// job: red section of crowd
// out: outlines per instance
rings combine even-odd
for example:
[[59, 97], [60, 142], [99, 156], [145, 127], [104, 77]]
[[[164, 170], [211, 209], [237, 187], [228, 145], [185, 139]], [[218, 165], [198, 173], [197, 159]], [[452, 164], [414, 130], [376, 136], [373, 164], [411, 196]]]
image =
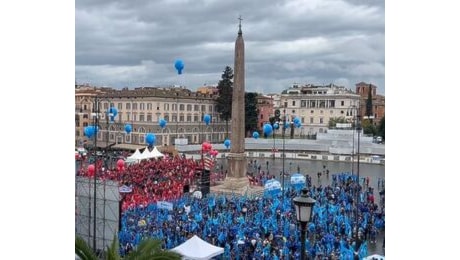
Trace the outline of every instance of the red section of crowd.
[[[178, 156], [174, 157], [170, 157], [158, 160], [146, 160], [136, 164], [130, 165], [121, 170], [107, 170], [102, 168], [102, 161], [98, 161], [96, 164], [98, 178], [105, 180], [109, 180], [120, 181], [120, 186], [125, 185], [132, 187], [133, 191], [129, 193], [122, 194], [123, 198], [122, 209], [123, 211], [127, 209], [141, 205], [146, 206], [151, 203], [155, 203], [158, 201], [164, 201], [178, 199], [183, 193], [184, 185], [191, 185], [194, 183], [195, 171], [200, 166], [198, 161]], [[87, 169], [82, 169], [81, 174], [85, 176], [94, 177]]]

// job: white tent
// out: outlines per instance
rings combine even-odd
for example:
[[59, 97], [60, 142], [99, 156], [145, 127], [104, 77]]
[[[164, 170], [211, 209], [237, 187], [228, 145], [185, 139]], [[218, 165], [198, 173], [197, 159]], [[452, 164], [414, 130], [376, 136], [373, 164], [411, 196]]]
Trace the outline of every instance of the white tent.
[[126, 162], [128, 163], [133, 162], [138, 162], [140, 159], [142, 155], [140, 151], [138, 150], [140, 149], [136, 149], [136, 151], [130, 156], [126, 158]]
[[147, 159], [151, 158], [150, 151], [149, 152], [148, 147], [146, 147], [142, 153], [139, 158], [139, 160]]
[[160, 151], [159, 153], [159, 151], [156, 146], [155, 146], [153, 150], [150, 152], [151, 156], [151, 158], [165, 157], [164, 156]]
[[199, 238], [198, 236], [194, 235], [194, 236], [182, 244], [170, 250], [176, 252], [182, 255], [183, 259], [192, 260], [207, 260], [219, 255], [224, 252], [224, 248], [218, 247], [211, 244]]

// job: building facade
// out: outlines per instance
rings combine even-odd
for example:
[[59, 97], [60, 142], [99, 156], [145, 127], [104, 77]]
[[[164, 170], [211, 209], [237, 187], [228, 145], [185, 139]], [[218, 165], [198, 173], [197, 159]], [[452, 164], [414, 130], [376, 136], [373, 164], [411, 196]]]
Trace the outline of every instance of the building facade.
[[[294, 129], [294, 136], [302, 137], [308, 135], [314, 135], [317, 133], [323, 133], [327, 132], [330, 119], [343, 117], [347, 122], [351, 122], [355, 118], [357, 109], [352, 109], [359, 107], [360, 97], [351, 90], [341, 86], [337, 86], [333, 84], [321, 86], [309, 84], [305, 85], [297, 84], [293, 84], [290, 88], [283, 91], [280, 98], [280, 109], [282, 121], [286, 118], [286, 122], [292, 122], [296, 116], [301, 120], [302, 126]], [[290, 132], [291, 130], [286, 131]]]
[[262, 131], [263, 130], [263, 126], [265, 123], [269, 123], [269, 119], [274, 116], [274, 107], [273, 98], [269, 96], [266, 96], [262, 94], [258, 94], [256, 97], [257, 103], [258, 119], [257, 126], [258, 130]]
[[370, 117], [374, 125], [378, 125], [385, 114], [385, 96], [377, 94], [377, 86], [365, 82], [361, 82], [356, 84], [356, 92], [360, 97], [360, 105], [361, 103], [360, 112], [361, 118], [366, 119], [367, 116], [366, 111], [366, 103], [368, 99], [369, 95], [369, 91], [371, 91], [372, 103], [372, 114]]
[[[97, 134], [97, 147], [108, 147], [134, 149], [146, 146], [145, 136], [148, 132], [156, 135], [156, 146], [166, 146], [175, 145], [177, 140], [177, 144], [199, 144], [205, 141], [216, 143], [223, 142], [226, 131], [225, 122], [221, 122], [215, 107], [215, 95], [193, 92], [183, 87], [143, 87], [130, 90], [126, 88], [120, 90], [114, 89], [107, 89], [86, 95], [87, 99], [78, 98], [80, 91], [76, 91], [76, 111], [82, 108], [91, 111], [94, 106], [91, 99], [97, 95], [100, 110], [99, 117], [99, 130]], [[92, 124], [91, 116], [82, 116], [89, 117], [87, 121], [80, 120], [76, 134], [81, 139], [84, 126]], [[116, 107], [118, 114], [111, 123], [106, 112], [111, 107]], [[208, 113], [211, 117], [211, 122], [207, 126], [202, 118]], [[131, 134], [125, 131], [125, 124], [129, 124], [133, 127]], [[160, 127], [159, 122], [161, 118], [167, 121], [165, 128]]]

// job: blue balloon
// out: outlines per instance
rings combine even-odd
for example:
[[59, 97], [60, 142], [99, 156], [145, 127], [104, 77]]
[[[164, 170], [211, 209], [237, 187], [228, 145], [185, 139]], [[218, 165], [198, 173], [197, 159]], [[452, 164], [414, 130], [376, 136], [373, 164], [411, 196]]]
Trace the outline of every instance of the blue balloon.
[[231, 141], [228, 139], [227, 138], [224, 142], [224, 146], [225, 144], [226, 148], [229, 148], [230, 144], [231, 146]]
[[259, 138], [259, 134], [256, 130], [254, 133], [253, 131], [253, 138], [258, 139]]
[[182, 74], [182, 71], [184, 67], [184, 62], [181, 60], [179, 59], [175, 61], [175, 67], [178, 72], [178, 74]]
[[279, 129], [279, 125], [280, 124], [276, 123], [273, 125], [274, 129]]
[[128, 133], [129, 134], [132, 130], [132, 126], [130, 124], [126, 124], [124, 130], [125, 128], [126, 133]]
[[88, 137], [89, 138], [91, 138], [94, 133], [94, 131], [92, 127], [88, 126], [84, 128], [84, 135]]
[[165, 128], [165, 127], [167, 123], [168, 122], [164, 119], [160, 119], [159, 122], [159, 124], [161, 128]]
[[263, 127], [264, 134], [268, 136], [271, 135], [272, 131], [273, 133], [273, 129], [271, 125], [271, 124], [266, 123]]
[[146, 140], [145, 138], [147, 144], [151, 145], [150, 146], [154, 145], [156, 140], [156, 136], [152, 133], [148, 133], [146, 136]]
[[293, 121], [295, 125], [297, 125], [301, 123], [301, 122], [300, 118], [296, 117], [295, 117]]
[[116, 117], [118, 113], [118, 110], [114, 107], [110, 107], [107, 112], [109, 114], [113, 114], [110, 116]]
[[208, 124], [209, 126], [209, 124], [211, 120], [211, 116], [209, 114], [205, 114], [203, 118], [203, 119], [207, 126]]
[[290, 127], [290, 122], [288, 122], [286, 121], [284, 125], [284, 126], [286, 129]]

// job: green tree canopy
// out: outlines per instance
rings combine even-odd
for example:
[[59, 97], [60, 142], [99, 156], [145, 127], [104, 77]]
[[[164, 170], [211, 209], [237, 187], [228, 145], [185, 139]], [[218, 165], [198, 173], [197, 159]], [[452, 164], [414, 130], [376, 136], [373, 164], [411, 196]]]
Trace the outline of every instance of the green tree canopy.
[[251, 132], [251, 133], [256, 130], [257, 130], [258, 126], [257, 124], [258, 120], [258, 115], [257, 102], [256, 98], [258, 94], [253, 92], [246, 92], [245, 95], [245, 132]]
[[232, 108], [233, 86], [233, 69], [228, 66], [226, 66], [221, 77], [222, 78], [219, 82], [217, 87], [218, 91], [218, 96], [216, 100], [216, 111], [220, 114], [220, 118], [226, 122], [226, 130], [227, 134], [226, 139], [228, 136], [228, 122], [231, 118], [232, 114]]

